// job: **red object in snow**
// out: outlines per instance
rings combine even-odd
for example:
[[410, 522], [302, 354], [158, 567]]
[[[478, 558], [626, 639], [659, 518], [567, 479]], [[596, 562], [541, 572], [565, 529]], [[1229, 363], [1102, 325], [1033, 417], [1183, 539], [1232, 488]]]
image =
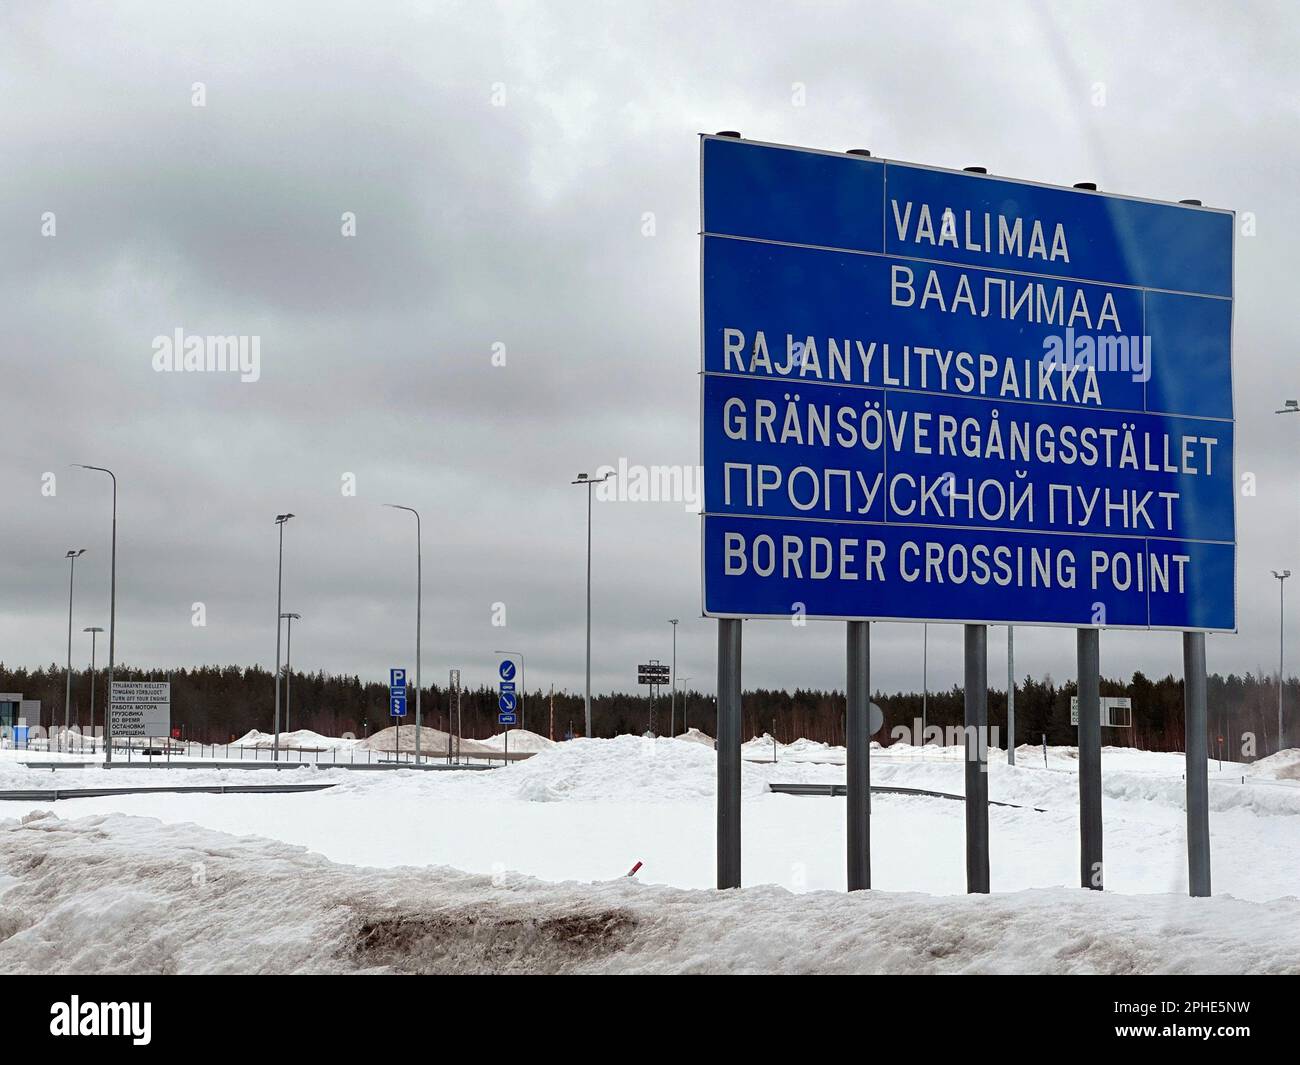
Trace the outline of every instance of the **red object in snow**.
[[634, 876], [644, 864], [638, 860], [626, 875], [628, 877]]

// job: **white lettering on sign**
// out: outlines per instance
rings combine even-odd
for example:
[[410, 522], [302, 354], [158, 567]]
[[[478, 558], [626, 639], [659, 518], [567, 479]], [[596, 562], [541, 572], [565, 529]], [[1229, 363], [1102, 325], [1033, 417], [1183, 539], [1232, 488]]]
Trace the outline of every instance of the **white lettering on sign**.
[[[896, 236], [901, 241], [934, 247], [947, 246], [973, 252], [1065, 263], [1070, 261], [1065, 229], [1062, 223], [1045, 223], [1038, 219], [1025, 219], [986, 212], [963, 211], [959, 216], [950, 206], [932, 209], [930, 204], [890, 199]], [[1050, 248], [1046, 239], [1050, 228]], [[938, 230], [935, 225], [936, 215], [939, 219]]]

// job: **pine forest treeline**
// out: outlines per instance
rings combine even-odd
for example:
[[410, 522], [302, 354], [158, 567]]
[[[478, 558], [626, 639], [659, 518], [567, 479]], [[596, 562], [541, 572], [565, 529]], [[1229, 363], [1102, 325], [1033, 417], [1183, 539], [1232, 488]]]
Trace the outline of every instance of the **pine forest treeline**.
[[[259, 667], [207, 666], [170, 671], [117, 669], [117, 679], [172, 681], [172, 725], [183, 728], [185, 739], [222, 744], [253, 729], [270, 732], [274, 689], [272, 673]], [[290, 727], [327, 734], [363, 736], [388, 726], [388, 690], [385, 684], [318, 672], [293, 674]], [[1215, 755], [1222, 735], [1224, 757], [1270, 753], [1277, 748], [1277, 684], [1272, 676], [1249, 674], [1209, 677], [1210, 751]], [[744, 736], [772, 734], [783, 743], [802, 737], [834, 744], [844, 743], [844, 698], [842, 692], [805, 689], [791, 691], [758, 689], [744, 693]], [[1132, 698], [1133, 729], [1103, 728], [1103, 743], [1172, 752], [1184, 749], [1183, 682], [1172, 676], [1152, 680], [1138, 671], [1129, 681], [1102, 680], [1101, 693]], [[1040, 681], [1028, 676], [1016, 686], [1016, 728], [1018, 744], [1074, 745], [1076, 739], [1068, 711], [1075, 682], [1056, 685], [1049, 676]], [[65, 672], [57, 663], [36, 671], [0, 665], [0, 689], [41, 700], [43, 726], [63, 721]], [[593, 731], [600, 736], [645, 732], [650, 724], [649, 697], [640, 692], [603, 694], [593, 698]], [[552, 701], [548, 692], [528, 692], [524, 724], [532, 731], [561, 738], [570, 729], [582, 733], [582, 694], [556, 692]], [[461, 692], [463, 735], [478, 739], [498, 732], [496, 689], [484, 687]], [[912, 728], [923, 712], [920, 692], [878, 692], [873, 698], [885, 714], [885, 727], [875, 738], [888, 745], [897, 726]], [[942, 728], [959, 727], [963, 720], [963, 690], [957, 687], [927, 694], [926, 724]], [[714, 734], [714, 699], [693, 691], [678, 695], [677, 728], [681, 732], [682, 703], [686, 702], [687, 724]], [[424, 721], [434, 728], [448, 728], [448, 691], [432, 685], [423, 694]], [[89, 724], [89, 671], [73, 671], [72, 722]], [[989, 691], [989, 719], [1005, 743], [1006, 692]], [[655, 700], [655, 732], [668, 732], [669, 700], [666, 691]], [[96, 724], [102, 723], [107, 671], [96, 670]], [[1300, 681], [1290, 677], [1283, 694], [1288, 709], [1300, 703]], [[1255, 750], [1244, 748], [1254, 736]]]

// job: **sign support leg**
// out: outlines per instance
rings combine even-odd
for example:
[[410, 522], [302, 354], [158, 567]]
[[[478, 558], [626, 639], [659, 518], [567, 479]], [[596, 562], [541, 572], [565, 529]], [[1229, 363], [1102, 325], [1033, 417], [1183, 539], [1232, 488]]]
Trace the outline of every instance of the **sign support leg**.
[[1206, 678], [1205, 637], [1204, 632], [1185, 632], [1183, 636], [1185, 703], [1185, 741], [1187, 836], [1189, 879], [1189, 895], [1193, 897], [1210, 897], [1211, 891], [1210, 855], [1208, 811], [1207, 682]]
[[741, 675], [742, 621], [738, 619], [718, 619], [717, 737], [716, 746], [718, 780], [717, 803], [717, 885], [719, 889], [739, 888], [741, 884]]
[[1080, 824], [1080, 883], [1083, 888], [1101, 890], [1103, 886], [1103, 843], [1101, 766], [1099, 633], [1097, 629], [1079, 628], [1077, 632], [1078, 698], [1078, 737]]
[[966, 861], [968, 893], [989, 893], [987, 758], [987, 625], [967, 624], [964, 628], [965, 657], [964, 678]]
[[1007, 651], [1008, 673], [1007, 704], [1007, 763], [1014, 766], [1016, 751], [1015, 702], [1014, 632], [1014, 626], [1009, 625], [1007, 631]]
[[847, 624], [846, 745], [847, 749], [847, 887], [849, 891], [870, 889], [869, 753], [869, 701], [870, 622], [850, 620]]

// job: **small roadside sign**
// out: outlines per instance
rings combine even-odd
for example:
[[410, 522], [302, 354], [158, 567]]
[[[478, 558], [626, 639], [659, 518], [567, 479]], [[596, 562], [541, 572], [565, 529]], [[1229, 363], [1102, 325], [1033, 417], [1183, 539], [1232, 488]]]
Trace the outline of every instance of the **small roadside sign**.
[[517, 724], [517, 706], [518, 696], [514, 679], [516, 671], [514, 662], [508, 659], [502, 661], [499, 666], [499, 711], [498, 720], [501, 725], [512, 726]]

